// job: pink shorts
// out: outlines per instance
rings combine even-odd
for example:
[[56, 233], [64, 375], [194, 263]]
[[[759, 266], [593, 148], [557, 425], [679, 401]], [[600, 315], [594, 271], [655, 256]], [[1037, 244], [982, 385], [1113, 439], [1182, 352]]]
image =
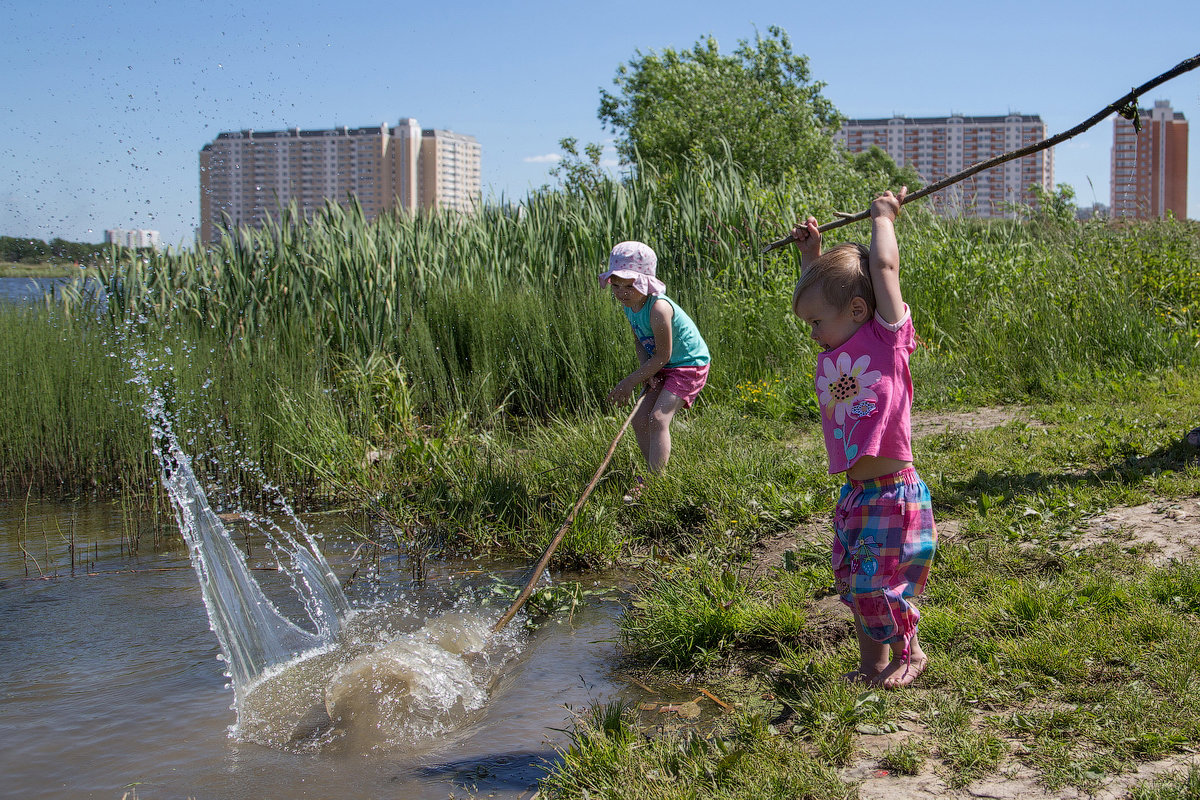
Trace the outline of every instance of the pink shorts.
[[651, 391], [665, 390], [670, 392], [683, 400], [685, 408], [690, 408], [698, 395], [706, 383], [710, 365], [706, 364], [701, 366], [684, 366], [672, 368], [663, 368], [647, 381], [647, 389]]

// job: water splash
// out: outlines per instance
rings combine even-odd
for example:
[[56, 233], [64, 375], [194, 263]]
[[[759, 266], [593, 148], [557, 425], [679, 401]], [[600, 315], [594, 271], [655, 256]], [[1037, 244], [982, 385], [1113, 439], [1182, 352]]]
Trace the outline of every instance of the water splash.
[[[130, 382], [141, 386], [163, 485], [170, 499], [200, 585], [209, 620], [227, 664], [238, 718], [231, 735], [268, 746], [291, 751], [420, 749], [466, 725], [485, 711], [488, 695], [522, 645], [517, 625], [491, 636], [492, 614], [466, 607], [473, 601], [464, 597], [452, 612], [433, 617], [407, 602], [389, 607], [353, 609], [317, 542], [281, 493], [256, 466], [243, 460], [237, 466], [256, 477], [286, 515], [294, 534], [268, 516], [243, 513], [251, 528], [265, 535], [278, 565], [311, 622], [309, 630], [284, 615], [263, 592], [221, 518], [213, 509], [175, 430], [168, 404], [157, 384], [169, 386], [168, 365], [149, 356], [145, 347], [136, 347], [129, 363], [135, 373]], [[406, 633], [395, 634], [395, 622], [401, 619]]]
[[515, 629], [489, 635], [495, 616], [462, 606], [433, 617], [418, 629], [398, 634], [391, 630], [397, 619], [393, 608], [364, 609], [350, 620], [334, 646], [313, 652], [263, 676], [247, 695], [239, 712], [238, 737], [267, 746], [297, 752], [329, 751], [355, 753], [404, 750], [410, 753], [431, 748], [463, 732], [484, 715], [491, 692], [521, 649], [520, 635]]
[[239, 703], [263, 672], [293, 660], [305, 652], [332, 644], [351, 608], [327, 560], [306, 533], [307, 546], [278, 528], [275, 543], [285, 552], [291, 569], [287, 570], [315, 630], [306, 630], [279, 612], [259, 587], [221, 520], [209, 504], [193, 470], [190, 457], [180, 448], [159, 390], [151, 388], [145, 410], [150, 421], [158, 458], [162, 467], [161, 478], [176, 513], [179, 529], [188, 545], [191, 562], [197, 574], [210, 621], [224, 654]]

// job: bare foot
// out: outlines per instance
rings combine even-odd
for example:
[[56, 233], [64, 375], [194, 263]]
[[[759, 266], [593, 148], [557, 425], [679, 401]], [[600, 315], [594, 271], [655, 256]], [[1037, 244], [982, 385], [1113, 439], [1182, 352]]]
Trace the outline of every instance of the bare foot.
[[895, 658], [891, 661], [888, 666], [870, 681], [874, 685], [890, 690], [910, 685], [918, 676], [924, 672], [928, 664], [928, 658], [922, 653], [917, 653], [906, 659]]

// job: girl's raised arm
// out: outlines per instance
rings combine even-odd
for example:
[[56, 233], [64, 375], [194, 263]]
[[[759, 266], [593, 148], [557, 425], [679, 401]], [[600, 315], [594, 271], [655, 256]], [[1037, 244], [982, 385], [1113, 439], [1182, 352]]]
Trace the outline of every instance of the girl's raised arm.
[[869, 262], [878, 315], [886, 322], [893, 325], [904, 316], [904, 307], [899, 278], [899, 253], [894, 224], [908, 187], [902, 187], [898, 196], [887, 190], [871, 204], [872, 229]]
[[821, 235], [816, 218], [810, 216], [802, 223], [797, 223], [792, 232], [793, 241], [801, 254], [801, 270], [806, 270], [821, 253]]

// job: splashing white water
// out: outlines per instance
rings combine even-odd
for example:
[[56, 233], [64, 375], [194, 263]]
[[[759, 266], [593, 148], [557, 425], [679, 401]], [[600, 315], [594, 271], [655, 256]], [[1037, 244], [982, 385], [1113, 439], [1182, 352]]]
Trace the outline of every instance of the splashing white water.
[[212, 628], [221, 645], [239, 702], [254, 681], [268, 669], [289, 662], [303, 653], [332, 643], [351, 607], [324, 556], [307, 535], [308, 547], [280, 529], [276, 543], [285, 551], [293, 571], [288, 571], [315, 630], [308, 632], [280, 613], [267, 597], [253, 577], [225, 527], [210, 505], [192, 470], [190, 457], [180, 448], [159, 392], [152, 388], [146, 408], [162, 469], [161, 480], [173, 504], [180, 530], [188, 546], [192, 564], [197, 574]]
[[521, 650], [517, 625], [491, 636], [491, 615], [464, 609], [437, 617], [416, 631], [395, 635], [387, 618], [404, 617], [409, 628], [417, 608], [393, 605], [388, 615], [374, 610], [352, 610], [338, 580], [315, 540], [284, 498], [253, 465], [238, 464], [258, 476], [288, 518], [295, 535], [265, 516], [246, 514], [254, 529], [266, 535], [279, 565], [313, 626], [309, 631], [281, 613], [261, 589], [221, 518], [214, 511], [175, 432], [166, 401], [150, 376], [164, 366], [151, 364], [145, 350], [138, 348], [132, 361], [135, 382], [145, 391], [144, 413], [149, 421], [163, 481], [197, 576], [210, 622], [228, 666], [238, 719], [233, 735], [268, 746], [291, 750], [315, 750], [331, 745], [357, 751], [419, 747], [480, 715], [504, 667]]
[[520, 633], [512, 628], [491, 636], [492, 615], [475, 610], [449, 611], [426, 622], [420, 629], [399, 635], [389, 632], [396, 609], [378, 608], [361, 611], [348, 623], [334, 646], [319, 650], [264, 675], [248, 692], [239, 715], [238, 735], [244, 739], [285, 750], [310, 751], [330, 749], [343, 752], [421, 750], [462, 731], [484, 714], [490, 693], [520, 650]]

